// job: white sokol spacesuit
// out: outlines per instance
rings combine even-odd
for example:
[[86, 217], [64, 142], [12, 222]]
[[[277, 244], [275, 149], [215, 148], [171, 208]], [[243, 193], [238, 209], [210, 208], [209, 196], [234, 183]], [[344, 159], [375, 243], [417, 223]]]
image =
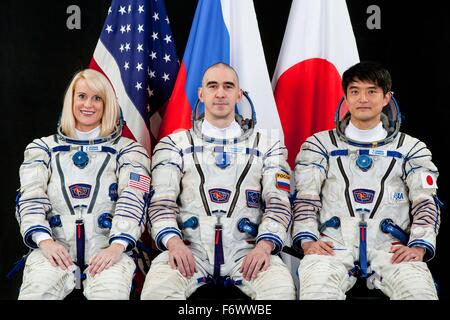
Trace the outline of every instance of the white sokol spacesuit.
[[[89, 299], [129, 299], [130, 291], [135, 264], [132, 258], [124, 252], [120, 261], [93, 277], [83, 271], [93, 255], [114, 241], [128, 244], [126, 251], [131, 251], [145, 226], [145, 213], [148, 207], [150, 178], [149, 171], [150, 161], [144, 148], [128, 138], [120, 137], [122, 129], [118, 128], [111, 136], [94, 140], [79, 140], [68, 138], [61, 133], [35, 140], [26, 147], [24, 161], [20, 169], [20, 180], [21, 184], [16, 201], [16, 215], [25, 244], [33, 250], [26, 261], [19, 299], [63, 299], [76, 287], [81, 288], [80, 281], [84, 286], [84, 295]], [[58, 267], [53, 267], [37, 246], [33, 239], [34, 233], [46, 233], [66, 247], [74, 262], [78, 267], [65, 271]]]
[[[295, 299], [295, 287], [291, 276], [284, 262], [276, 255], [283, 248], [291, 222], [291, 210], [289, 200], [289, 179], [290, 169], [286, 161], [286, 149], [278, 140], [271, 141], [269, 137], [253, 130], [253, 126], [244, 128], [241, 135], [233, 139], [215, 139], [202, 134], [202, 127], [206, 123], [199, 120], [194, 123], [194, 129], [172, 134], [162, 139], [155, 148], [152, 160], [152, 187], [154, 192], [149, 209], [149, 219], [152, 234], [159, 249], [164, 250], [164, 237], [174, 233], [190, 245], [197, 267], [197, 272], [190, 278], [185, 277], [177, 270], [173, 270], [168, 263], [168, 251], [163, 252], [153, 260], [140, 299], [186, 299], [200, 286], [210, 281], [217, 283], [232, 283], [253, 299]], [[244, 280], [239, 270], [245, 256], [255, 247], [254, 241], [271, 240], [274, 245], [269, 268], [250, 281]]]
[[425, 262], [406, 262], [391, 264], [390, 247], [401, 242], [409, 246], [420, 246], [426, 249], [424, 260], [428, 262], [434, 255], [440, 220], [439, 200], [436, 196], [438, 171], [431, 159], [431, 154], [423, 142], [399, 131], [400, 123], [398, 106], [392, 98], [389, 106], [384, 108], [388, 117], [382, 112], [382, 121], [387, 137], [375, 143], [365, 143], [354, 141], [348, 137], [349, 115], [337, 123], [337, 129], [317, 133], [306, 140], [296, 158], [295, 175], [297, 194], [294, 204], [293, 242], [298, 247], [302, 241], [333, 241], [335, 256], [311, 254], [305, 255], [299, 266], [300, 290], [300, 299], [345, 299], [345, 294], [355, 283], [358, 276], [366, 278], [368, 287], [377, 288], [392, 299], [437, 299], [437, 294], [432, 277]]

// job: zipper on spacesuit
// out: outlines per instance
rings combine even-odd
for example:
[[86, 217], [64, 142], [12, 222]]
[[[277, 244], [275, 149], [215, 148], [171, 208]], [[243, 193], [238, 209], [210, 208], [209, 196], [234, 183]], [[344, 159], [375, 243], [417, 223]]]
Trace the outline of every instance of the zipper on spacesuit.
[[77, 270], [75, 271], [76, 289], [82, 289], [82, 281], [86, 277], [84, 273], [85, 267], [85, 232], [84, 221], [82, 216], [83, 210], [86, 206], [84, 205], [73, 207], [78, 210], [78, 217], [75, 222], [76, 230], [76, 238], [77, 266]]
[[221, 276], [220, 272], [221, 266], [224, 262], [223, 244], [222, 241], [222, 225], [219, 221], [215, 226], [215, 244], [214, 265], [214, 272], [213, 277], [218, 280]]
[[368, 276], [368, 272], [367, 251], [367, 222], [363, 221], [362, 220], [359, 224], [360, 237], [359, 256], [360, 274], [362, 278], [367, 278]]
[[360, 237], [359, 248], [359, 260], [355, 264], [355, 268], [358, 276], [365, 279], [370, 277], [374, 272], [369, 272], [369, 264], [367, 260], [367, 228], [366, 215], [370, 215], [370, 210], [361, 208], [355, 210], [360, 214], [361, 218], [359, 225], [359, 233]]

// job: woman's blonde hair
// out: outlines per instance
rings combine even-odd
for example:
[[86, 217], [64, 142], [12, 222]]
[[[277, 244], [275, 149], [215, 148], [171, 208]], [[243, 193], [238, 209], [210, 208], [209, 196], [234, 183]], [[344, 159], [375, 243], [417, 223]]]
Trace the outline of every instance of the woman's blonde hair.
[[61, 119], [61, 128], [63, 133], [68, 136], [74, 138], [75, 136], [75, 125], [76, 121], [73, 114], [73, 108], [74, 94], [76, 83], [81, 79], [86, 80], [88, 86], [92, 90], [103, 100], [104, 108], [101, 124], [100, 136], [107, 136], [113, 132], [120, 116], [120, 110], [115, 93], [108, 79], [104, 75], [97, 71], [90, 69], [86, 69], [76, 73], [67, 89], [65, 94]]

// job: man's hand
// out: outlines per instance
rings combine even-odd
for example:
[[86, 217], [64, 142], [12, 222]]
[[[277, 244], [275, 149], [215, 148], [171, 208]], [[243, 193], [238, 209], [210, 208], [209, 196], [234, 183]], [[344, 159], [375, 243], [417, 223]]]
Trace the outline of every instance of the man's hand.
[[56, 267], [57, 266], [61, 267], [63, 270], [67, 270], [73, 263], [72, 259], [69, 254], [66, 248], [61, 244], [57, 242], [52, 239], [47, 239], [39, 242], [39, 246], [44, 256], [48, 259], [52, 266]]
[[245, 280], [250, 281], [251, 279], [255, 279], [260, 271], [266, 271], [270, 264], [270, 256], [273, 249], [273, 242], [265, 240], [260, 240], [254, 249], [247, 254], [241, 266], [240, 271], [242, 273]]
[[391, 263], [395, 264], [398, 263], [405, 261], [423, 261], [423, 258], [425, 254], [425, 249], [420, 247], [410, 247], [412, 248], [402, 245], [396, 245], [391, 247], [391, 251], [389, 251], [393, 253], [393, 256], [391, 258]]
[[196, 263], [192, 253], [191, 249], [185, 245], [183, 241], [177, 236], [170, 238], [167, 243], [167, 247], [169, 251], [169, 263], [172, 269], [178, 269], [180, 273], [184, 276], [189, 278], [193, 276], [196, 271], [197, 273]]
[[93, 276], [112, 266], [120, 260], [123, 252], [124, 252], [125, 248], [122, 244], [117, 243], [113, 243], [107, 248], [101, 250], [94, 255], [91, 260], [88, 268], [88, 272]]
[[307, 241], [302, 244], [302, 247], [305, 255], [311, 254], [328, 255], [335, 255], [334, 251], [333, 250], [333, 242], [317, 241]]

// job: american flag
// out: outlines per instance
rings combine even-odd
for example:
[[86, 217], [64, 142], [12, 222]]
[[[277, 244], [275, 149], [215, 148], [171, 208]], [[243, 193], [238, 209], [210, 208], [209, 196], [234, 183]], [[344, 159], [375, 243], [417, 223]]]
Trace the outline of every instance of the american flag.
[[150, 183], [151, 179], [147, 176], [131, 172], [128, 184], [130, 186], [141, 190], [148, 193], [150, 188]]
[[113, 0], [106, 19], [91, 62], [89, 67], [103, 73], [109, 78], [115, 90], [126, 124], [123, 135], [131, 138], [142, 144], [151, 155], [151, 145], [155, 143], [159, 128], [163, 107], [170, 97], [179, 68], [179, 64], [174, 41], [165, 7], [164, 0]]

